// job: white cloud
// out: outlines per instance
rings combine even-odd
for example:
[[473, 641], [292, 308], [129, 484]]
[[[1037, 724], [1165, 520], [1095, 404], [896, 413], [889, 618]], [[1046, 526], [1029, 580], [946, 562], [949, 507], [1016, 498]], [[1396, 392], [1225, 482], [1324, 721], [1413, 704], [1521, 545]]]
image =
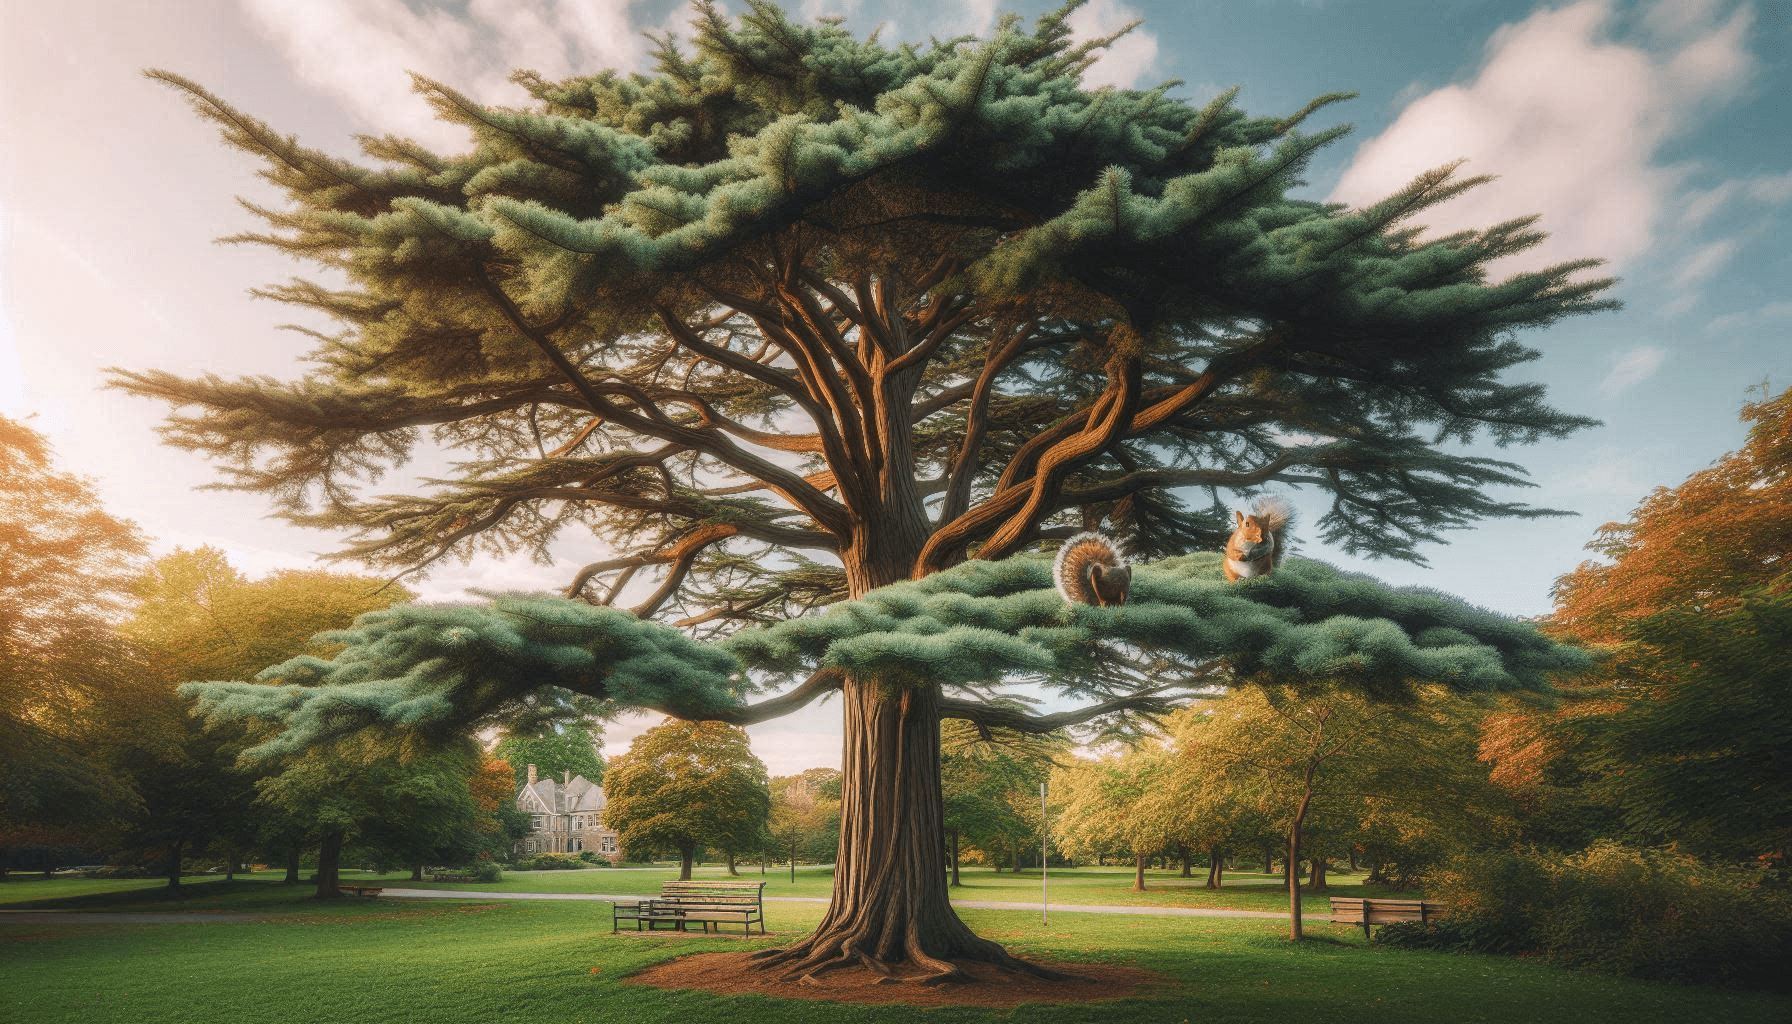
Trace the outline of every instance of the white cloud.
[[1743, 190], [1750, 198], [1761, 202], [1777, 204], [1792, 201], [1792, 170], [1783, 174], [1763, 176], [1751, 179], [1743, 183]]
[[[1543, 10], [1497, 31], [1489, 41], [1486, 59], [1472, 81], [1432, 91], [1411, 103], [1384, 133], [1364, 143], [1329, 198], [1357, 206], [1396, 191], [1423, 170], [1466, 157], [1465, 174], [1498, 174], [1499, 180], [1429, 211], [1422, 218], [1437, 232], [1483, 227], [1532, 212], [1543, 214], [1540, 227], [1551, 236], [1535, 249], [1502, 262], [1499, 272], [1529, 269], [1595, 255], [1618, 267], [1656, 251], [1665, 210], [1680, 197], [1689, 168], [1657, 164], [1655, 154], [1702, 110], [1733, 95], [1751, 71], [1752, 60], [1742, 46], [1749, 15], [1746, 8], [1715, 25], [1709, 7], [1655, 12], [1654, 49], [1610, 39], [1610, 0], [1586, 0], [1566, 7]], [[1708, 216], [1726, 197], [1708, 197], [1698, 217]]]
[[1726, 334], [1761, 327], [1772, 321], [1792, 319], [1792, 301], [1777, 301], [1750, 311], [1725, 314], [1714, 318], [1705, 328], [1707, 334]]
[[[1084, 85], [1089, 88], [1108, 86], [1135, 88], [1148, 84], [1147, 77], [1154, 69], [1157, 58], [1158, 44], [1156, 35], [1140, 26], [1116, 40], [1083, 76]], [[1072, 13], [1067, 22], [1075, 39], [1083, 41], [1108, 35], [1139, 19], [1139, 13], [1118, 0], [1093, 0], [1085, 6]]]
[[1613, 395], [1626, 390], [1653, 376], [1665, 360], [1667, 353], [1663, 349], [1652, 346], [1642, 346], [1630, 350], [1622, 355], [1601, 383], [1600, 390], [1603, 394]]
[[1700, 247], [1689, 255], [1678, 261], [1671, 274], [1672, 281], [1679, 288], [1690, 291], [1709, 278], [1731, 258], [1740, 246], [1735, 239], [1723, 239]]
[[[440, 10], [417, 11], [402, 0], [241, 0], [253, 21], [268, 35], [302, 79], [334, 98], [376, 132], [396, 132], [445, 149], [465, 145], [464, 131], [437, 120], [427, 105], [412, 92], [408, 71], [438, 80], [485, 102], [516, 102], [521, 96], [507, 78], [515, 68], [529, 68], [551, 78], [611, 69], [645, 70], [651, 45], [631, 16], [631, 1], [593, 3], [580, 0], [472, 0], [463, 16]], [[661, 28], [678, 29], [689, 15], [682, 7]]]

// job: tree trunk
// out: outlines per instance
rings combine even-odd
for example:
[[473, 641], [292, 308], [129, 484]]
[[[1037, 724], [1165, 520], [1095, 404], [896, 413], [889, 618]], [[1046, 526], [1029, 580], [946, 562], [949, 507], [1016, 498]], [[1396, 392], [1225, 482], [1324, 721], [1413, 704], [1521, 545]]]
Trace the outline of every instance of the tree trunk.
[[998, 944], [979, 938], [956, 916], [937, 874], [944, 836], [939, 768], [939, 686], [928, 681], [897, 685], [854, 674], [846, 678], [842, 693], [844, 728], [840, 841], [831, 904], [815, 931], [787, 948], [756, 952], [754, 959], [784, 969], [786, 977], [812, 978], [828, 970], [858, 963], [886, 973], [908, 964], [928, 971], [923, 983], [970, 978], [950, 961], [957, 959], [990, 962], [1039, 974], [1052, 973], [1009, 956]]
[[1302, 827], [1313, 794], [1312, 781], [1314, 767], [1310, 764], [1306, 772], [1303, 794], [1289, 828], [1286, 870], [1286, 881], [1290, 904], [1290, 940], [1299, 940], [1303, 937], [1302, 926], [1301, 880], [1298, 868], [1301, 852]]
[[1146, 892], [1146, 881], [1145, 877], [1146, 865], [1146, 856], [1141, 853], [1136, 853], [1134, 858], [1135, 870], [1135, 878], [1132, 891], [1139, 892]]
[[953, 829], [950, 834], [951, 855], [950, 868], [950, 886], [955, 887], [961, 887], [959, 848], [959, 830]]
[[420, 882], [423, 881], [424, 865], [420, 860], [412, 864], [411, 880]]
[[1311, 872], [1307, 888], [1314, 892], [1325, 892], [1328, 888], [1326, 873], [1327, 866], [1325, 858], [1316, 854], [1311, 857]]
[[1347, 853], [1349, 870], [1353, 873], [1358, 870], [1357, 851], [1354, 843], [1347, 846]]
[[[181, 884], [181, 872], [182, 856], [184, 849], [184, 839], [176, 839], [171, 848], [166, 869], [167, 882], [170, 889], [178, 890]], [[46, 876], [50, 873], [46, 870]]]
[[1209, 871], [1205, 888], [1219, 890], [1223, 885], [1224, 860], [1222, 850], [1216, 846], [1209, 851]]
[[680, 847], [680, 870], [679, 881], [691, 881], [695, 854], [694, 847]]
[[1187, 878], [1192, 877], [1192, 871], [1191, 854], [1189, 849], [1186, 844], [1179, 844], [1178, 849], [1181, 861], [1181, 877]]
[[796, 880], [795, 865], [796, 842], [793, 838], [791, 845], [789, 862], [790, 868], [790, 880], [793, 884]]
[[302, 851], [299, 844], [295, 843], [288, 848], [286, 859], [285, 874], [282, 884], [295, 885], [300, 882], [301, 860]]
[[339, 888], [340, 860], [344, 836], [340, 830], [332, 830], [323, 836], [320, 844], [317, 874], [317, 886], [314, 898], [323, 899], [338, 898], [342, 895]]
[[728, 851], [726, 854], [727, 871], [729, 875], [738, 877], [737, 862], [736, 854], [732, 851]]
[[1272, 874], [1274, 870], [1274, 854], [1273, 847], [1265, 845], [1263, 849], [1263, 873], [1268, 874]]

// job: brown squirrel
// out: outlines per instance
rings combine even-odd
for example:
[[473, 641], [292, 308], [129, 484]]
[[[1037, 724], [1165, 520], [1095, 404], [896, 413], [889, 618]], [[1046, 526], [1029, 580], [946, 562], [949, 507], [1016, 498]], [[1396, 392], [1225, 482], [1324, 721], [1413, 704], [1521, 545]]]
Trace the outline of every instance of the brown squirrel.
[[1224, 575], [1229, 582], [1245, 577], [1268, 575], [1282, 562], [1286, 548], [1286, 533], [1292, 517], [1292, 509], [1284, 499], [1276, 496], [1265, 496], [1257, 500], [1250, 515], [1234, 510], [1236, 525], [1225, 549]]
[[1068, 602], [1110, 606], [1123, 604], [1127, 598], [1132, 572], [1115, 544], [1099, 533], [1085, 532], [1074, 535], [1066, 541], [1057, 553], [1053, 573], [1058, 590]]

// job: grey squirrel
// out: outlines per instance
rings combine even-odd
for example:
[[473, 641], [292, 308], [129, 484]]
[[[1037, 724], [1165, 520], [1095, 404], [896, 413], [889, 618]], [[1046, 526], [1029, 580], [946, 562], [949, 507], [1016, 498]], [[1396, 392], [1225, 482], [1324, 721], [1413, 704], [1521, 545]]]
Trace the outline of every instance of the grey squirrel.
[[1070, 537], [1058, 551], [1052, 573], [1058, 589], [1067, 602], [1110, 606], [1123, 604], [1127, 598], [1132, 572], [1114, 543], [1100, 533], [1084, 532]]
[[1223, 570], [1227, 580], [1234, 582], [1243, 577], [1269, 575], [1281, 562], [1286, 552], [1286, 533], [1292, 517], [1292, 509], [1285, 500], [1277, 496], [1264, 496], [1257, 500], [1250, 515], [1235, 511], [1235, 528], [1226, 546]]

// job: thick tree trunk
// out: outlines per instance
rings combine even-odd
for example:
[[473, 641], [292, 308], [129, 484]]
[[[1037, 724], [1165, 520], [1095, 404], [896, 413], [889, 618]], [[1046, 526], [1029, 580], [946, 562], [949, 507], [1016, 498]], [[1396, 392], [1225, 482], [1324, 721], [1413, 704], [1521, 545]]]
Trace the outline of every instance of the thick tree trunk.
[[[172, 845], [166, 867], [166, 876], [169, 888], [178, 890], [181, 884], [181, 873], [182, 857], [184, 849], [184, 840], [178, 838]], [[50, 873], [46, 868], [46, 878]]]
[[411, 881], [423, 881], [424, 865], [420, 860], [412, 864]]
[[1222, 850], [1217, 846], [1210, 849], [1209, 854], [1209, 870], [1205, 888], [1212, 889], [1220, 889], [1223, 885], [1224, 859]]
[[302, 850], [296, 842], [288, 848], [285, 867], [285, 875], [283, 879], [283, 884], [294, 885], [299, 884], [300, 880]]
[[1325, 858], [1319, 855], [1313, 855], [1310, 860], [1311, 871], [1307, 887], [1314, 892], [1325, 892], [1328, 888], [1326, 874], [1327, 864]]
[[1178, 849], [1181, 861], [1181, 877], [1187, 878], [1192, 876], [1192, 863], [1190, 849], [1185, 845], [1179, 845]]
[[1347, 853], [1349, 870], [1353, 873], [1358, 870], [1357, 851], [1354, 844], [1347, 845]]
[[320, 843], [317, 877], [317, 886], [314, 898], [323, 899], [338, 898], [342, 895], [339, 888], [339, 882], [341, 851], [344, 837], [340, 830], [326, 833]]
[[1135, 878], [1132, 891], [1139, 892], [1146, 892], [1146, 881], [1145, 877], [1146, 865], [1146, 856], [1140, 852], [1134, 856]]
[[693, 848], [687, 847], [680, 847], [680, 871], [679, 880], [684, 881], [691, 880], [692, 876], [695, 853]]
[[901, 686], [855, 675], [846, 680], [842, 694], [844, 737], [840, 842], [831, 905], [813, 933], [789, 947], [754, 954], [767, 965], [785, 968], [786, 976], [811, 979], [830, 969], [858, 964], [889, 973], [905, 965], [927, 970], [923, 983], [969, 978], [950, 961], [955, 959], [988, 962], [1041, 974], [1050, 973], [1009, 956], [998, 944], [976, 937], [955, 913], [939, 880], [939, 860], [944, 838], [943, 807], [939, 775], [939, 688], [935, 683], [909, 681]]
[[728, 851], [726, 855], [727, 872], [731, 876], [738, 876], [737, 863], [736, 854], [732, 851]]

